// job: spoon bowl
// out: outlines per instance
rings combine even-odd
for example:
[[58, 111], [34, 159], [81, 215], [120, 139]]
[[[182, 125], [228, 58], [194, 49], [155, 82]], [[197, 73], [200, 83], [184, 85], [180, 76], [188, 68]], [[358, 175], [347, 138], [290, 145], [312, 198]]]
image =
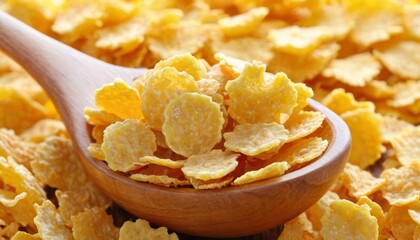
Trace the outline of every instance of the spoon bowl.
[[309, 104], [312, 109], [323, 113], [326, 116], [322, 136], [329, 141], [329, 146], [323, 155], [309, 165], [279, 177], [244, 185], [210, 190], [197, 190], [189, 188], [168, 188], [156, 185], [133, 181], [125, 175], [110, 170], [104, 162], [93, 159], [87, 152], [87, 147], [91, 141], [90, 134], [83, 115], [83, 107], [94, 105], [94, 90], [119, 77], [130, 83], [134, 77], [142, 76], [147, 69], [133, 69], [120, 67], [108, 64], [88, 56], [36, 31], [6, 14], [0, 12], [0, 49], [13, 58], [37, 80], [53, 101], [65, 124], [73, 141], [75, 149], [84, 167], [92, 179], [102, 191], [114, 201], [129, 212], [155, 224], [165, 226], [174, 231], [197, 236], [216, 237], [236, 237], [254, 234], [279, 226], [303, 212], [319, 200], [328, 190], [337, 178], [344, 167], [348, 157], [351, 139], [347, 126], [337, 115], [312, 99]]

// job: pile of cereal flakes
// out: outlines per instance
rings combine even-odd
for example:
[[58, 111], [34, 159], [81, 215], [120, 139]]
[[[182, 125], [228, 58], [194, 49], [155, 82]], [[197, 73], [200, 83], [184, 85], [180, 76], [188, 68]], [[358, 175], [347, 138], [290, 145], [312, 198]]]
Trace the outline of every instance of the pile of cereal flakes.
[[[353, 140], [349, 162], [334, 186], [320, 201], [296, 218], [285, 224], [279, 239], [420, 239], [420, 126], [420, 57], [420, 3], [415, 0], [284, 0], [278, 1], [258, 0], [182, 0], [142, 1], [106, 0], [6, 0], [0, 2], [0, 8], [45, 33], [75, 48], [102, 60], [123, 66], [152, 68], [160, 60], [188, 52], [198, 58], [203, 58], [211, 65], [217, 64], [216, 53], [248, 61], [255, 60], [267, 65], [268, 72], [284, 72], [293, 82], [303, 82], [314, 90], [313, 98], [321, 102], [338, 114], [349, 126]], [[88, 178], [74, 153], [67, 132], [47, 95], [18, 65], [0, 52], [0, 237], [4, 239], [179, 239], [175, 232], [170, 234], [165, 227], [151, 228], [148, 222], [114, 212], [112, 202], [103, 195]]]

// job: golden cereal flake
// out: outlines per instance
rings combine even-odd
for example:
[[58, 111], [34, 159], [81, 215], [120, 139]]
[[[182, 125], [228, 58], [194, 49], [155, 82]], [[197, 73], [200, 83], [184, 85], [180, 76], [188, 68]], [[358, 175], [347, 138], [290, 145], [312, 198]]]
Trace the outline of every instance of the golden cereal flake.
[[278, 73], [273, 77], [265, 75], [265, 65], [256, 63], [251, 63], [246, 65], [243, 71], [239, 77], [227, 83], [226, 88], [230, 98], [228, 112], [232, 118], [241, 123], [275, 122], [282, 123], [287, 120], [292, 113], [297, 100], [297, 92], [288, 76], [283, 73]]
[[168, 104], [182, 94], [189, 92], [198, 92], [199, 90], [196, 82], [193, 77], [186, 73], [177, 71], [174, 67], [165, 67], [158, 70], [154, 70], [145, 84], [142, 95], [142, 109], [146, 119], [150, 125], [154, 130], [161, 130], [164, 119], [164, 110]]
[[162, 128], [162, 132], [165, 136], [166, 142], [169, 148], [178, 154], [188, 157], [192, 155], [201, 154], [208, 152], [212, 149], [214, 145], [221, 141], [222, 135], [221, 131], [225, 120], [218, 104], [213, 102], [210, 97], [202, 94], [194, 93], [186, 93], [171, 101], [166, 107], [164, 113], [164, 122]]
[[376, 178], [369, 172], [362, 169], [357, 166], [350, 163], [347, 163], [345, 168], [343, 172], [340, 177], [340, 180], [345, 187], [349, 190], [349, 194], [359, 199], [359, 198], [363, 196], [367, 196], [381, 189], [385, 184], [385, 180], [380, 178]]
[[132, 87], [128, 86], [124, 81], [120, 79], [116, 79], [113, 83], [105, 85], [95, 91], [95, 102], [98, 107], [102, 110], [108, 113], [114, 114], [122, 119], [132, 118], [133, 119], [144, 119], [143, 114], [141, 108], [142, 104], [141, 100], [140, 95], [137, 90]]
[[322, 75], [325, 77], [331, 77], [339, 81], [351, 86], [365, 86], [368, 82], [372, 81], [374, 77], [378, 75], [381, 69], [380, 63], [369, 53], [362, 53], [354, 55], [341, 59], [337, 59], [333, 60], [327, 68], [323, 70]]
[[265, 7], [258, 7], [252, 9], [247, 12], [231, 17], [224, 18], [219, 20], [218, 23], [219, 26], [222, 30], [225, 35], [229, 37], [238, 37], [246, 35], [251, 34], [269, 13], [269, 9]]
[[386, 183], [381, 190], [384, 198], [388, 200], [391, 205], [399, 206], [403, 206], [414, 202], [419, 200], [420, 194], [420, 176], [420, 165], [419, 161], [413, 161], [409, 164], [398, 168], [393, 168], [387, 169], [381, 173], [380, 177], [385, 179]]
[[141, 165], [153, 164], [166, 167], [176, 169], [181, 168], [184, 166], [184, 162], [183, 160], [179, 160], [173, 161], [175, 160], [161, 158], [153, 156], [142, 156], [144, 157], [140, 157], [137, 162], [133, 163], [135, 164], [139, 163]]
[[124, 172], [135, 169], [134, 163], [142, 156], [151, 156], [156, 151], [157, 147], [154, 134], [148, 125], [139, 120], [128, 119], [123, 122], [118, 122], [111, 125], [106, 128], [104, 134], [104, 140], [101, 147], [105, 156], [105, 160], [110, 168], [115, 171], [122, 171]]
[[375, 43], [376, 43], [388, 40], [394, 35], [401, 34], [404, 30], [402, 24], [402, 17], [400, 13], [396, 11], [390, 10], [383, 11], [376, 11], [365, 14], [360, 15], [357, 21], [356, 25], [350, 35], [350, 39], [354, 42], [362, 47], [368, 47]]
[[223, 134], [225, 141], [224, 146], [228, 149], [233, 151], [242, 153], [248, 156], [254, 156], [274, 149], [278, 150], [287, 140], [289, 135], [289, 131], [282, 125], [277, 123], [256, 123], [252, 124], [240, 124], [236, 126], [232, 132], [227, 132]]
[[403, 78], [408, 79], [420, 79], [420, 43], [414, 41], [410, 41], [405, 41], [394, 42], [390, 44], [380, 48], [374, 51], [374, 55], [379, 58], [379, 59], [388, 70], [392, 73]]
[[186, 160], [184, 165], [181, 170], [187, 177], [191, 177], [197, 179], [206, 181], [208, 180], [221, 178], [225, 176], [234, 170], [238, 166], [237, 158], [240, 154], [236, 154], [220, 151], [222, 150], [213, 150], [210, 152], [198, 155], [194, 155], [190, 157]]
[[96, 207], [87, 209], [83, 212], [71, 217], [71, 220], [73, 224], [72, 229], [73, 235], [75, 240], [82, 239], [105, 239], [116, 240], [118, 239], [119, 229], [114, 226], [112, 216], [107, 214], [104, 208]]
[[124, 222], [123, 226], [119, 229], [119, 240], [130, 240], [134, 239], [141, 240], [157, 239], [164, 240], [178, 240], [178, 236], [174, 233], [169, 234], [167, 227], [161, 227], [157, 229], [152, 228], [146, 220], [138, 219], [134, 222], [128, 221]]
[[391, 206], [386, 215], [386, 223], [388, 224], [392, 234], [396, 239], [415, 239], [414, 235], [418, 226], [418, 224], [414, 221], [410, 215], [410, 211], [420, 211], [420, 205], [418, 201], [407, 205], [401, 206]]
[[388, 102], [391, 106], [396, 107], [404, 107], [411, 106], [415, 105], [419, 100], [420, 102], [420, 81], [412, 80], [411, 81], [401, 82], [397, 83], [391, 87], [393, 88], [394, 94], [393, 98]]
[[305, 108], [309, 103], [309, 98], [313, 97], [314, 95], [313, 89], [307, 86], [303, 83], [294, 83], [294, 86], [297, 92], [297, 103], [293, 110], [293, 113], [297, 113]]
[[37, 214], [34, 220], [35, 224], [37, 228], [39, 236], [43, 239], [53, 239], [72, 240], [74, 239], [72, 234], [71, 229], [66, 226], [65, 225], [62, 219], [53, 203], [49, 200], [44, 200], [41, 205], [35, 203], [35, 207]]
[[396, 153], [397, 157], [399, 161], [403, 165], [407, 165], [414, 161], [420, 161], [420, 127], [419, 126], [411, 128], [408, 128], [402, 131], [397, 135], [392, 138], [390, 142]]
[[305, 239], [316, 239], [318, 236], [318, 232], [314, 231], [313, 228], [311, 221], [308, 218], [306, 212], [304, 212], [298, 216], [288, 222], [284, 225], [284, 228], [278, 238], [278, 240], [284, 240]]
[[136, 173], [131, 175], [130, 174], [130, 178], [136, 181], [143, 182], [151, 183], [167, 187], [171, 187], [186, 186], [190, 185], [189, 181], [176, 178], [165, 175], [154, 175], [148, 174]]
[[352, 239], [369, 240], [378, 238], [379, 230], [378, 224], [376, 218], [370, 214], [369, 207], [358, 205], [347, 200], [335, 200], [330, 204], [330, 208], [321, 219], [322, 225], [321, 232], [320, 232], [323, 239]]
[[301, 111], [301, 112], [293, 114], [287, 121], [284, 126], [289, 131], [289, 135], [287, 141], [287, 142], [291, 142], [304, 137], [316, 131], [321, 126], [324, 121], [325, 117], [321, 112], [305, 111]]
[[[389, 116], [384, 115], [382, 118], [383, 125], [382, 126], [382, 133], [383, 141], [389, 143], [395, 137], [404, 130], [407, 129], [414, 129], [414, 125], [410, 123], [403, 120], [401, 120], [393, 116]], [[396, 140], [394, 144], [399, 145], [398, 140]], [[402, 144], [407, 144], [404, 142], [399, 142]], [[404, 139], [400, 139], [404, 141], [406, 140]], [[395, 146], [394, 146], [394, 148], [399, 148]]]
[[283, 175], [290, 167], [288, 163], [286, 162], [276, 162], [259, 169], [260, 170], [249, 171], [237, 178], [233, 181], [232, 185], [241, 185], [255, 182], [265, 180], [271, 178], [277, 177]]
[[369, 109], [373, 111], [375, 107], [373, 103], [372, 102], [364, 101], [356, 101], [353, 94], [345, 91], [345, 90], [341, 88], [337, 88], [330, 92], [322, 101], [323, 104], [337, 114], [342, 114], [346, 112], [358, 109]]
[[180, 72], [185, 72], [192, 76], [195, 80], [199, 80], [206, 77], [206, 69], [205, 65], [196, 58], [189, 53], [182, 53], [184, 54], [179, 54], [166, 59], [159, 62], [155, 65], [154, 70], [161, 69], [165, 67], [173, 67], [179, 71]]
[[361, 108], [346, 112], [340, 115], [348, 126], [352, 137], [352, 146], [349, 159], [349, 162], [358, 166], [363, 169], [375, 163], [380, 158], [382, 151], [382, 120], [379, 114], [374, 113], [372, 110], [364, 108]]

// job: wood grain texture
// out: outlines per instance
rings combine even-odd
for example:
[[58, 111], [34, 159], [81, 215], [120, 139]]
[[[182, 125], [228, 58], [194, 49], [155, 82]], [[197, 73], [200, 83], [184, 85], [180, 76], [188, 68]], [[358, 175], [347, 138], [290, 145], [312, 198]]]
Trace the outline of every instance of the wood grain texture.
[[191, 235], [210, 237], [236, 237], [256, 234], [281, 225], [303, 212], [321, 198], [335, 181], [347, 161], [350, 145], [350, 134], [346, 125], [339, 117], [317, 102], [311, 100], [310, 105], [313, 109], [323, 112], [328, 123], [325, 131], [330, 132], [330, 145], [324, 154], [316, 161], [307, 166], [278, 178], [240, 186], [233, 186], [216, 190], [196, 190], [188, 188], [168, 188], [150, 184], [135, 182], [124, 175], [110, 170], [104, 162], [92, 159], [87, 152], [90, 136], [83, 115], [83, 107], [93, 105], [94, 90], [118, 77], [130, 82], [134, 76], [144, 75], [145, 69], [128, 69], [107, 64], [90, 57], [37, 32], [4, 13], [0, 13], [0, 48], [19, 63], [42, 85], [55, 104], [70, 134], [81, 161], [89, 175], [110, 198], [131, 213], [158, 225], [166, 226], [174, 231]]

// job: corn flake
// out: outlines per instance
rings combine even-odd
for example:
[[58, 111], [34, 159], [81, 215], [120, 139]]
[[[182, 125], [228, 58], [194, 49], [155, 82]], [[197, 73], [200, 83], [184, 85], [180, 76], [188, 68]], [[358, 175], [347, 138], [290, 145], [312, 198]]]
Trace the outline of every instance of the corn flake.
[[322, 103], [337, 114], [341, 115], [340, 114], [357, 109], [369, 109], [373, 111], [375, 106], [371, 102], [365, 101], [356, 101], [353, 94], [345, 92], [345, 90], [341, 88], [337, 88], [332, 91], [323, 99]]
[[46, 118], [47, 114], [43, 106], [36, 102], [23, 95], [19, 91], [9, 86], [4, 86], [0, 85], [0, 128], [7, 128], [12, 129], [18, 134], [19, 134], [33, 125], [40, 120]]
[[140, 119], [144, 118], [141, 109], [141, 100], [140, 95], [137, 90], [127, 85], [124, 81], [120, 79], [116, 79], [113, 83], [104, 85], [100, 89], [96, 90], [95, 95], [95, 102], [98, 107], [104, 111], [110, 113], [114, 114], [120, 118], [124, 119], [129, 118], [136, 119]]
[[271, 178], [277, 177], [283, 175], [290, 167], [288, 163], [286, 162], [275, 162], [262, 168], [258, 170], [253, 171], [249, 171], [237, 178], [233, 181], [232, 185], [241, 185], [255, 182], [265, 180]]
[[392, 206], [387, 213], [386, 217], [386, 221], [391, 231], [393, 236], [397, 239], [413, 239], [416, 229], [418, 225], [412, 218], [409, 213], [410, 210], [419, 211], [420, 209], [420, 205], [418, 201], [411, 204], [403, 206]]
[[412, 41], [399, 41], [391, 44], [374, 51], [374, 55], [378, 58], [389, 71], [396, 75], [406, 79], [420, 79], [420, 43]]
[[325, 118], [325, 116], [320, 112], [305, 111], [301, 111], [301, 112], [293, 114], [284, 125], [289, 132], [289, 136], [288, 137], [287, 142], [291, 142], [308, 135], [314, 132], [319, 128], [320, 128]]
[[230, 174], [229, 174], [224, 177], [218, 179], [214, 179], [208, 180], [207, 181], [196, 179], [191, 177], [190, 176], [189, 181], [193, 187], [193, 188], [198, 189], [219, 189], [228, 186], [233, 180], [234, 178], [235, 177]]
[[154, 134], [148, 125], [139, 120], [132, 119], [128, 119], [123, 122], [118, 122], [111, 125], [106, 128], [104, 134], [104, 140], [101, 147], [105, 156], [105, 160], [110, 168], [115, 171], [121, 171], [126, 172], [137, 168], [134, 164], [141, 156], [152, 156], [155, 151], [156, 151], [157, 147]]
[[152, 129], [161, 131], [164, 119], [164, 111], [167, 105], [173, 100], [184, 93], [191, 92], [198, 92], [199, 90], [196, 82], [193, 77], [186, 73], [177, 71], [174, 67], [166, 67], [162, 69], [153, 71], [146, 83], [143, 90], [142, 97], [142, 109], [145, 116]]
[[95, 46], [100, 49], [115, 51], [115, 54], [120, 56], [124, 54], [132, 51], [142, 44], [144, 40], [144, 36], [149, 27], [149, 21], [145, 18], [140, 17], [136, 17], [129, 20], [114, 26], [104, 28], [98, 31], [98, 38], [95, 43]]
[[270, 30], [268, 37], [273, 43], [275, 49], [279, 51], [295, 55], [307, 55], [321, 45], [325, 41], [329, 38], [328, 32], [328, 28], [323, 26], [304, 27], [294, 26], [282, 28], [275, 30]]
[[20, 231], [18, 231], [12, 238], [11, 236], [11, 240], [41, 240], [41, 237], [40, 239], [39, 234], [35, 234], [33, 235], [26, 232]]
[[148, 174], [136, 173], [131, 175], [130, 174], [130, 178], [136, 181], [145, 182], [151, 183], [164, 186], [167, 187], [171, 187], [171, 186], [175, 187], [182, 186], [186, 186], [190, 185], [189, 181], [172, 177], [165, 175], [156, 175]]
[[224, 146], [228, 149], [232, 151], [239, 152], [249, 156], [255, 156], [265, 152], [274, 150], [274, 155], [286, 141], [288, 138], [289, 132], [283, 125], [276, 123], [255, 123], [253, 124], [240, 124], [236, 126], [232, 132], [227, 132], [223, 134], [225, 141]]
[[98, 159], [99, 160], [105, 160], [105, 155], [101, 147], [102, 147], [102, 144], [100, 143], [90, 143], [87, 149], [88, 153], [94, 158]]
[[404, 107], [411, 106], [415, 105], [419, 100], [420, 102], [420, 81], [410, 80], [412, 81], [401, 82], [396, 84], [392, 86], [392, 88], [395, 94], [394, 95], [393, 99], [389, 101], [389, 104], [394, 107]]
[[349, 162], [358, 166], [363, 169], [376, 162], [380, 158], [382, 151], [382, 135], [381, 131], [382, 127], [382, 120], [379, 114], [374, 113], [371, 109], [360, 108], [358, 109], [346, 112], [340, 115], [349, 127], [352, 138], [352, 146], [349, 159]]
[[178, 54], [182, 54], [188, 52], [193, 54], [200, 50], [204, 45], [207, 39], [206, 35], [205, 30], [199, 23], [192, 21], [185, 21], [183, 22], [175, 23], [164, 26], [161, 26], [150, 33], [149, 39], [149, 48], [151, 52], [152, 52], [161, 58], [164, 59], [171, 57]]
[[420, 194], [420, 186], [418, 185], [420, 173], [420, 165], [419, 161], [413, 161], [407, 165], [401, 167], [397, 169], [395, 168], [391, 168], [386, 170], [381, 173], [380, 177], [386, 180], [386, 185], [383, 186], [381, 190], [384, 198], [388, 200], [391, 205], [402, 206], [419, 200]]
[[23, 141], [22, 139], [15, 135], [14, 130], [0, 129], [0, 155], [6, 158], [9, 156], [13, 158], [17, 163], [21, 164], [30, 169], [30, 162], [34, 157], [36, 145], [32, 144], [33, 143]]
[[[75, 240], [90, 239], [118, 239], [119, 230], [113, 225], [113, 221], [112, 216], [106, 214], [105, 209], [97, 207], [93, 207], [95, 208], [88, 209], [83, 212], [71, 217], [71, 220], [73, 224], [72, 229], [73, 235]], [[100, 225], [100, 228], [96, 227]]]
[[26, 192], [23, 192], [19, 194], [5, 190], [0, 189], [0, 202], [3, 206], [8, 207], [14, 207], [19, 201], [23, 199], [27, 196]]
[[206, 181], [208, 180], [221, 178], [225, 176], [234, 170], [238, 165], [237, 158], [240, 154], [236, 154], [220, 151], [222, 150], [213, 150], [207, 153], [198, 155], [194, 155], [190, 157], [185, 161], [184, 165], [181, 170], [187, 177], [191, 177], [197, 179]]
[[380, 63], [369, 53], [362, 53], [354, 55], [341, 59], [337, 59], [333, 60], [327, 68], [323, 70], [322, 75], [325, 77], [332, 77], [337, 80], [351, 86], [365, 86], [367, 82], [373, 81], [371, 80], [380, 73], [381, 67]]
[[127, 221], [124, 223], [119, 232], [119, 240], [130, 240], [134, 239], [141, 240], [157, 239], [164, 240], [178, 240], [178, 236], [174, 233], [169, 234], [167, 228], [163, 227], [156, 229], [152, 228], [147, 221], [138, 218], [135, 222]]
[[101, 110], [95, 109], [89, 107], [85, 107], [84, 112], [84, 116], [87, 122], [92, 125], [100, 125], [107, 126], [121, 120], [121, 119], [114, 114], [106, 112]]
[[370, 212], [372, 216], [374, 216], [377, 220], [379, 228], [379, 232], [381, 232], [385, 226], [385, 215], [383, 210], [381, 206], [377, 203], [371, 200], [369, 197], [365, 196], [361, 196], [357, 202], [358, 205], [366, 205], [370, 208]]
[[296, 55], [282, 52], [275, 52], [273, 57], [268, 66], [268, 72], [285, 72], [288, 76], [293, 82], [303, 82], [307, 80], [311, 79], [318, 75], [337, 55], [341, 46], [336, 43], [328, 43], [322, 45], [315, 49], [311, 52], [307, 54], [302, 56], [296, 57]]
[[313, 97], [314, 93], [312, 89], [313, 88], [308, 87], [303, 83], [295, 83], [294, 86], [297, 92], [297, 103], [293, 110], [293, 113], [297, 113], [302, 110], [307, 106], [309, 102], [309, 98]]
[[38, 233], [41, 239], [55, 239], [72, 240], [74, 239], [72, 234], [71, 229], [65, 226], [63, 221], [56, 209], [53, 203], [49, 200], [45, 200], [41, 205], [35, 204], [35, 208], [37, 213], [36, 217], [34, 219], [35, 224], [38, 230]]
[[153, 156], [142, 156], [144, 157], [140, 157], [137, 162], [133, 163], [136, 164], [145, 165], [149, 164], [153, 164], [170, 168], [177, 169], [182, 168], [184, 164], [184, 161], [180, 160], [175, 161], [170, 159], [166, 159]]
[[384, 11], [369, 12], [368, 14], [364, 14], [360, 16], [355, 27], [350, 35], [351, 40], [362, 47], [368, 47], [375, 43], [385, 41], [390, 39], [394, 35], [402, 33], [404, 30], [402, 24], [402, 17], [397, 11], [388, 10]]
[[321, 230], [322, 226], [321, 219], [324, 214], [329, 210], [329, 205], [330, 205], [332, 201], [339, 199], [339, 197], [336, 192], [328, 191], [319, 201], [309, 208], [306, 212], [308, 218], [311, 222], [313, 226], [313, 229], [318, 232]]
[[322, 224], [321, 235], [324, 239], [351, 239], [355, 238], [360, 239], [377, 239], [379, 233], [378, 224], [376, 218], [371, 215], [367, 206], [360, 206], [349, 201], [345, 200], [335, 200], [330, 205], [330, 210], [325, 213], [321, 220]]
[[154, 70], [163, 69], [161, 68], [169, 67], [173, 67], [179, 71], [180, 72], [185, 72], [192, 76], [195, 80], [199, 80], [206, 77], [206, 69], [205, 65], [194, 57], [189, 53], [182, 53], [184, 54], [179, 54], [166, 59], [159, 62], [155, 65]]
[[284, 240], [305, 239], [317, 239], [318, 235], [318, 234], [315, 230], [314, 232], [312, 224], [309, 220], [306, 213], [304, 212], [297, 217], [293, 219], [285, 224], [280, 236], [279, 236], [278, 240]]
[[[410, 130], [414, 129], [414, 125], [407, 122], [403, 120], [400, 120], [395, 117], [389, 116], [382, 116], [382, 123], [383, 121], [382, 129], [382, 133], [383, 141], [386, 142], [391, 142], [391, 140], [404, 130], [406, 129], [410, 129]], [[404, 139], [400, 139], [395, 141], [396, 146], [394, 146], [394, 148], [398, 148], [398, 141], [400, 141]], [[405, 138], [404, 142], [400, 142], [400, 144], [405, 144]]]
[[403, 165], [407, 165], [411, 163], [409, 162], [416, 161], [420, 161], [420, 127], [416, 127], [414, 128], [410, 128], [406, 129], [391, 139], [391, 143], [397, 155], [398, 159]]
[[345, 187], [349, 190], [349, 194], [354, 197], [358, 199], [363, 196], [367, 196], [381, 189], [385, 184], [385, 180], [380, 178], [376, 178], [369, 172], [359, 168], [358, 166], [348, 163], [345, 167], [344, 172], [340, 175], [340, 180]]
[[316, 158], [320, 156], [326, 149], [328, 145], [328, 141], [318, 137], [313, 137], [315, 138], [310, 138], [297, 140], [282, 147], [281, 151], [279, 151], [277, 155], [273, 156], [272, 158], [267, 161], [272, 162], [280, 162], [284, 161], [288, 163], [292, 167], [299, 164], [304, 164], [311, 161]]
[[179, 154], [188, 157], [192, 155], [205, 153], [211, 150], [222, 138], [221, 132], [224, 121], [223, 115], [218, 104], [212, 102], [211, 98], [205, 95], [196, 93], [186, 93], [170, 102], [165, 109], [164, 116], [164, 124], [163, 122], [162, 132], [165, 136], [166, 142], [170, 149]]
[[63, 122], [58, 120], [52, 119], [44, 119], [39, 121], [30, 128], [21, 133], [20, 136], [22, 138], [26, 141], [29, 141], [37, 143], [44, 141], [47, 138], [51, 136], [67, 136], [68, 134], [66, 128], [63, 123]]
[[408, 8], [406, 8], [405, 11], [405, 18], [404, 20], [405, 26], [407, 30], [411, 36], [418, 40], [420, 40], [420, 7], [415, 5]]
[[257, 27], [269, 13], [269, 9], [265, 7], [257, 7], [259, 8], [254, 8], [245, 13], [240, 14], [235, 16], [221, 19], [218, 22], [219, 26], [227, 37], [237, 37], [247, 35], [253, 32]]
[[265, 65], [254, 63], [246, 65], [240, 76], [236, 79], [228, 82], [226, 86], [230, 99], [228, 112], [232, 118], [241, 123], [275, 122], [282, 123], [288, 119], [292, 112], [297, 100], [297, 92], [289, 78], [283, 73], [278, 73], [272, 78], [265, 76]]

